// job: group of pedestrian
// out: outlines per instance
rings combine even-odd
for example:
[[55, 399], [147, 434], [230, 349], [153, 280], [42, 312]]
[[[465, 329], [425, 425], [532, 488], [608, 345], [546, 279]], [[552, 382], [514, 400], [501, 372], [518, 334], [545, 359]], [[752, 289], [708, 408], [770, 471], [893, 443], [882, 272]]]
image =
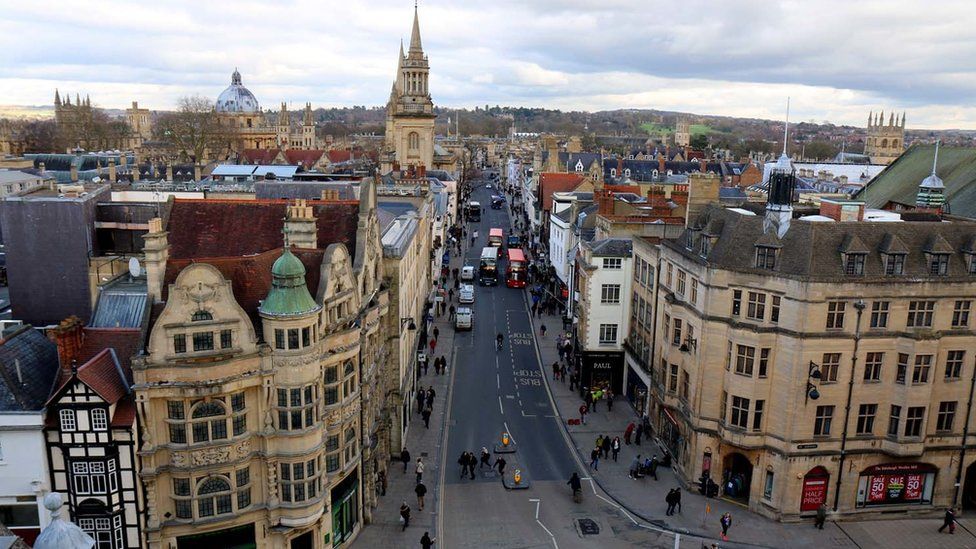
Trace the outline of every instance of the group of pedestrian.
[[567, 369], [566, 365], [561, 363], [557, 361], [552, 364], [553, 380], [560, 380], [565, 382], [566, 377], [567, 373]]
[[624, 432], [624, 440], [626, 445], [630, 445], [632, 436], [634, 437], [634, 441], [637, 446], [641, 446], [641, 438], [645, 431], [644, 421], [637, 424], [630, 422], [627, 426]]
[[464, 451], [459, 457], [457, 461], [460, 468], [460, 479], [470, 478], [471, 480], [475, 480], [475, 470], [477, 466], [479, 472], [486, 468], [491, 471], [497, 470], [499, 475], [503, 477], [507, 463], [503, 456], [498, 456], [492, 464], [491, 453], [486, 447], [482, 447], [480, 451], [480, 458], [470, 451]]
[[681, 492], [680, 488], [674, 488], [669, 491], [665, 499], [667, 506], [666, 516], [671, 516], [676, 512], [680, 514], [681, 512]]
[[658, 479], [656, 472], [660, 464], [659, 458], [655, 455], [650, 458], [641, 459], [641, 455], [637, 454], [631, 462], [628, 473], [629, 478], [634, 480], [642, 478], [645, 476], [651, 476], [656, 482]]
[[425, 424], [425, 428], [429, 428], [429, 423], [432, 412], [433, 403], [436, 393], [432, 386], [429, 386], [425, 391], [423, 387], [419, 387], [416, 394], [417, 408], [418, 412], [420, 413]]

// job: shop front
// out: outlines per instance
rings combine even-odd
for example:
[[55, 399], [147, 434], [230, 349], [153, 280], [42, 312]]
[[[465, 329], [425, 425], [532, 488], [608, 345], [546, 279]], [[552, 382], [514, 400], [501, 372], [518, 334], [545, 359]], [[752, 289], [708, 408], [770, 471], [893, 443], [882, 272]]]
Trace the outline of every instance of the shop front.
[[684, 441], [678, 420], [672, 410], [662, 405], [658, 408], [659, 418], [658, 416], [659, 435], [661, 442], [663, 442], [671, 454], [674, 461], [681, 463], [683, 454]]
[[925, 463], [906, 462], [875, 465], [865, 469], [860, 473], [856, 504], [858, 508], [891, 505], [922, 505], [931, 504], [937, 468], [933, 465]]
[[816, 511], [820, 505], [826, 503], [830, 476], [829, 472], [823, 466], [816, 466], [804, 475], [801, 495], [800, 512], [807, 512]]
[[359, 523], [359, 477], [358, 470], [353, 472], [344, 480], [331, 490], [332, 526], [332, 546], [336, 547], [351, 539], [355, 532]]
[[598, 389], [605, 391], [610, 388], [615, 394], [621, 394], [623, 386], [624, 352], [588, 351], [583, 351], [581, 358], [581, 389], [586, 388], [590, 390]]
[[257, 543], [255, 533], [255, 525], [252, 523], [216, 531], [182, 536], [177, 538], [177, 549], [213, 549], [218, 547], [229, 549], [257, 549]]
[[632, 362], [628, 361], [625, 395], [635, 410], [638, 416], [642, 416], [647, 415], [648, 391], [648, 382], [638, 370], [638, 366]]

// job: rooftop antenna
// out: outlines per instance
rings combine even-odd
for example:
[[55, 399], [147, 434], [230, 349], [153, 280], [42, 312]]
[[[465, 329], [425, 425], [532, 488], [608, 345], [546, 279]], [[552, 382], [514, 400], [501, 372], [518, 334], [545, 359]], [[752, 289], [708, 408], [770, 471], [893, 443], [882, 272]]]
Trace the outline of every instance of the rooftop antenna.
[[135, 257], [131, 257], [128, 263], [128, 267], [130, 276], [134, 279], [139, 277], [142, 273], [142, 268], [137, 258]]
[[932, 171], [932, 175], [934, 176], [936, 175], [936, 171], [938, 156], [940, 140], [937, 139], [935, 143], [935, 151], [934, 155]]
[[789, 118], [790, 102], [790, 98], [788, 95], [787, 102], [786, 115], [786, 119], [784, 129], [784, 134], [783, 155], [787, 155], [787, 144], [788, 134]]

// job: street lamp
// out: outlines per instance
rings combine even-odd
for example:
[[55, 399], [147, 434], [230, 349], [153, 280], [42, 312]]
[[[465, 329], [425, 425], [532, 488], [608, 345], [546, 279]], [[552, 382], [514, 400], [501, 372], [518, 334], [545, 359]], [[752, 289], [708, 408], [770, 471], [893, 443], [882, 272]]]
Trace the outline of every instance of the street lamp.
[[414, 319], [411, 317], [406, 317], [404, 318], [400, 318], [400, 328], [402, 329], [405, 323], [407, 325], [407, 329], [413, 331], [417, 329]]
[[810, 360], [808, 372], [808, 378], [806, 383], [805, 400], [805, 404], [810, 400], [818, 400], [820, 396], [817, 386], [812, 383], [810, 379], [817, 380], [821, 380], [822, 374], [819, 365]]

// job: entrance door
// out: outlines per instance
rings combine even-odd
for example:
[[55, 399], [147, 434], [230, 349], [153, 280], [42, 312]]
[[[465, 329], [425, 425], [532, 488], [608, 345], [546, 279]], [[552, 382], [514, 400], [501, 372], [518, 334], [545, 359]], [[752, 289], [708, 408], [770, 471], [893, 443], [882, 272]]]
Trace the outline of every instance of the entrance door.
[[817, 510], [820, 505], [826, 502], [827, 492], [829, 485], [829, 473], [824, 467], [818, 466], [812, 469], [804, 476], [800, 508], [801, 512]]
[[722, 490], [725, 495], [732, 498], [748, 501], [752, 477], [753, 466], [749, 459], [744, 455], [740, 453], [731, 453], [725, 457], [725, 468], [723, 472], [723, 479]]
[[290, 543], [290, 549], [313, 549], [314, 546], [313, 533], [314, 532], [310, 531], [292, 539]]
[[976, 461], [967, 467], [965, 477], [962, 495], [962, 505], [963, 509], [976, 509]]

